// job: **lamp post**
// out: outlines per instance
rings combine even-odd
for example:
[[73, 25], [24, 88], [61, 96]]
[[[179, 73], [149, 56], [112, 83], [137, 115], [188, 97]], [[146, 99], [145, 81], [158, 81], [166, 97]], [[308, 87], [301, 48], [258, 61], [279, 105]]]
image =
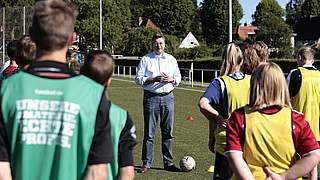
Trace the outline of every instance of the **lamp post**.
[[229, 42], [232, 42], [232, 0], [229, 0], [228, 6], [228, 10], [229, 22]]
[[100, 34], [99, 38], [100, 42], [99, 45], [99, 49], [102, 50], [102, 42], [103, 44], [102, 37], [102, 0], [100, 0], [99, 7], [100, 11], [99, 12], [100, 16], [99, 14], [100, 28], [99, 29], [100, 31], [99, 36]]

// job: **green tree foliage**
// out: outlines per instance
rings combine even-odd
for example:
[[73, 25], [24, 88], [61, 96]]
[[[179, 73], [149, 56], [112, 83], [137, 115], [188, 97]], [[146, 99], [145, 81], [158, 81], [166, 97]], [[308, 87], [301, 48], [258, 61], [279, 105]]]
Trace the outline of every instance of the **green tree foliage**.
[[195, 3], [194, 5], [194, 0], [140, 0], [144, 7], [143, 12], [143, 16], [150, 19], [158, 25], [163, 33], [168, 34], [175, 35], [181, 37], [185, 36], [190, 30], [190, 28], [194, 15], [196, 8]]
[[252, 16], [253, 20], [252, 24], [255, 25], [259, 25], [266, 20], [272, 17], [269, 16], [272, 15], [276, 17], [280, 17], [280, 18], [284, 16], [284, 11], [279, 4], [278, 4], [276, 0], [261, 0], [261, 2], [257, 5], [255, 13]]
[[191, 28], [190, 26], [192, 34], [199, 40], [202, 39], [202, 31], [201, 24], [200, 9], [197, 5], [197, 0], [194, 0], [194, 6], [198, 8], [196, 9], [191, 23]]
[[131, 55], [142, 56], [150, 52], [152, 47], [152, 40], [151, 40], [154, 33], [159, 32], [161, 32], [158, 30], [150, 29], [143, 27], [137, 27], [139, 28], [134, 28], [128, 32], [128, 37], [126, 43], [127, 44], [125, 48], [126, 55]]
[[0, 0], [0, 3], [1, 7], [11, 7], [26, 6], [32, 6], [34, 5], [36, 1], [34, 0]]
[[303, 17], [320, 16], [320, 0], [305, 0], [303, 4], [302, 5], [302, 15]]
[[278, 3], [274, 0], [262, 0], [257, 6], [255, 12], [253, 16], [254, 20], [253, 24], [259, 26], [260, 32], [257, 37], [257, 39], [265, 42], [275, 53], [275, 57], [285, 57], [291, 55], [290, 42], [290, 35], [292, 32], [291, 28], [287, 25], [282, 17], [284, 12]]
[[291, 0], [287, 3], [286, 8], [286, 23], [292, 27], [293, 29], [295, 24], [301, 17], [302, 15], [302, 10], [301, 10], [303, 2], [303, 0]]
[[260, 26], [261, 30], [257, 37], [257, 40], [263, 41], [272, 49], [274, 53], [272, 54], [276, 57], [287, 57], [291, 55], [292, 50], [290, 47], [290, 35], [292, 31], [282, 18], [273, 16], [270, 17], [270, 18], [263, 21]]
[[[128, 31], [128, 26], [130, 23], [131, 19], [130, 4], [130, 0], [121, 0], [121, 4], [116, 0], [103, 0], [103, 36], [104, 48], [111, 52], [112, 47], [116, 50], [121, 50], [123, 47], [123, 33]], [[76, 30], [80, 35], [84, 37], [86, 45], [97, 46], [99, 43], [99, 1], [95, 0], [88, 0], [84, 1], [78, 1], [74, 2], [78, 5], [79, 10], [79, 14], [77, 20], [76, 26]]]
[[[226, 44], [228, 41], [228, 0], [204, 0], [201, 5], [200, 12], [202, 27], [203, 36], [209, 46]], [[232, 25], [234, 30], [239, 24], [239, 22], [243, 15], [243, 10], [238, 0], [234, 0], [232, 6], [232, 17], [233, 21]]]

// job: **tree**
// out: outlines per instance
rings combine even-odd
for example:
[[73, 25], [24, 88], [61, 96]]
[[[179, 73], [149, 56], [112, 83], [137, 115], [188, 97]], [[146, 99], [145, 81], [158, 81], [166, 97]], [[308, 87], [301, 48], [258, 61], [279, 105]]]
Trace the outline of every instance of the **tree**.
[[303, 17], [320, 16], [320, 0], [305, 0], [303, 4], [302, 5], [302, 15]]
[[196, 8], [197, 7], [194, 14], [191, 24], [190, 29], [191, 27], [191, 31], [195, 37], [199, 40], [202, 39], [202, 32], [201, 23], [200, 10], [197, 5], [197, 0], [194, 0], [194, 4]]
[[[121, 0], [121, 4], [116, 0], [103, 0], [103, 35], [104, 49], [110, 51], [113, 49], [121, 51], [123, 47], [123, 33], [127, 31], [131, 20], [130, 4], [130, 0]], [[75, 3], [77, 4], [79, 9], [79, 13], [76, 24], [76, 30], [83, 38], [84, 36], [86, 46], [89, 45], [94, 47], [98, 45], [99, 39], [99, 1], [95, 0], [87, 0], [85, 1], [76, 1]]]
[[[205, 0], [201, 3], [200, 14], [202, 26], [203, 36], [209, 46], [218, 45], [224, 44], [228, 42], [228, 1], [224, 0]], [[238, 0], [233, 0], [232, 3], [232, 17], [233, 21], [232, 25], [232, 29], [234, 29], [240, 24], [239, 22], [243, 15], [242, 8]]]
[[291, 54], [290, 43], [290, 36], [292, 32], [291, 28], [286, 24], [283, 18], [284, 12], [276, 0], [262, 0], [257, 6], [253, 18], [254, 19], [253, 24], [259, 27], [260, 32], [257, 36], [257, 40], [263, 41], [273, 50], [277, 52], [277, 57], [282, 57], [287, 56]]
[[256, 39], [260, 41], [264, 41], [274, 53], [274, 57], [286, 57], [291, 56], [292, 48], [291, 50], [290, 38], [290, 34], [292, 34], [292, 30], [291, 29], [285, 22], [282, 18], [271, 15], [269, 19], [265, 19], [260, 25], [260, 32], [257, 37]]
[[163, 33], [183, 37], [190, 31], [190, 27], [193, 19], [196, 8], [195, 3], [194, 5], [194, 0], [139, 0], [144, 5], [143, 16], [150, 19], [158, 25]]
[[3, 7], [12, 7], [27, 6], [34, 6], [35, 2], [35, 0], [0, 0], [0, 6]]
[[284, 15], [284, 11], [281, 7], [277, 2], [276, 0], [261, 0], [261, 2], [256, 6], [256, 10], [252, 16], [253, 20], [252, 24], [255, 25], [259, 25], [264, 21], [270, 18], [270, 15], [274, 15], [273, 16], [282, 18]]
[[291, 0], [287, 3], [286, 8], [286, 23], [291, 26], [292, 29], [294, 29], [295, 23], [299, 21], [299, 20], [302, 16], [302, 8], [303, 0]]

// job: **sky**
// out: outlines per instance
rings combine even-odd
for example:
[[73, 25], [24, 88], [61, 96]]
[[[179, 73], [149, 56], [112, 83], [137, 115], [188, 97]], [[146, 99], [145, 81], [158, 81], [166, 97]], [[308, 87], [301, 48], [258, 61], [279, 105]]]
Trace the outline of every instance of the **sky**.
[[[260, 1], [261, 0], [239, 0], [241, 5], [242, 6], [244, 15], [240, 22], [243, 24], [244, 23], [248, 23], [249, 25], [252, 21], [252, 17], [251, 17], [254, 12], [256, 7]], [[278, 0], [279, 5], [284, 9], [289, 0]], [[198, 0], [198, 3], [202, 2], [202, 0]]]

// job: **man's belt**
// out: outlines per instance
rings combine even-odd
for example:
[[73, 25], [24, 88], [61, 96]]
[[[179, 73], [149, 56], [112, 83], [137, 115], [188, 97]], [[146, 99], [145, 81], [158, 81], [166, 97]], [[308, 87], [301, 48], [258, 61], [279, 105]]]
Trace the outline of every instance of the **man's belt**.
[[147, 90], [144, 90], [144, 93], [151, 94], [149, 95], [156, 96], [165, 96], [170, 94], [170, 92], [171, 94], [173, 90], [169, 92], [157, 93], [152, 92]]

